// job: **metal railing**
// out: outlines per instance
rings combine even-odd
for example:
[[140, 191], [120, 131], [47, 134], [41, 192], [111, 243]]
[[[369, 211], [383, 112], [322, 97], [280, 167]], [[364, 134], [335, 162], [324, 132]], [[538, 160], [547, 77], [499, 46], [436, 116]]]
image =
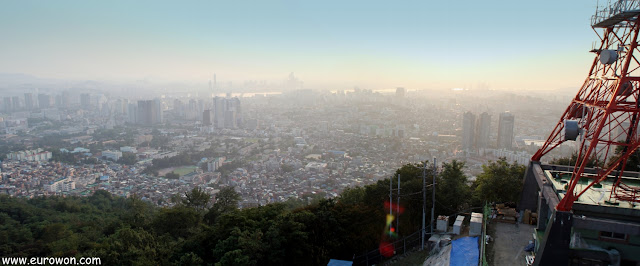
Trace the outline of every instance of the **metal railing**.
[[488, 266], [488, 263], [486, 257], [486, 233], [487, 225], [489, 221], [489, 217], [491, 213], [491, 210], [488, 204], [485, 204], [484, 208], [483, 209], [483, 225], [482, 233], [480, 241], [480, 257], [479, 266]]
[[[392, 260], [395, 256], [403, 255], [411, 251], [420, 250], [422, 243], [421, 235], [422, 229], [415, 232], [386, 246], [393, 246], [394, 255], [390, 257], [386, 257], [380, 254], [380, 249], [375, 249], [353, 258], [353, 265], [378, 265], [383, 262]], [[457, 215], [470, 212], [474, 210], [482, 208], [483, 210], [483, 228], [481, 237], [480, 242], [481, 240], [479, 265], [487, 266], [486, 262], [485, 251], [486, 228], [491, 209], [487, 203], [484, 207], [475, 207], [450, 215], [450, 217], [454, 217]], [[425, 228], [425, 243], [424, 250], [432, 251], [432, 245], [427, 240], [431, 235], [431, 233], [427, 233]]]
[[[393, 247], [394, 252], [394, 256], [388, 258], [379, 253], [379, 249], [373, 250], [359, 256], [353, 258], [353, 265], [364, 265], [368, 266], [370, 265], [379, 264], [396, 256], [403, 255], [410, 251], [412, 251], [421, 248], [421, 230], [415, 232], [410, 235], [389, 244], [388, 245]], [[425, 251], [427, 248], [425, 245]]]
[[635, 10], [640, 9], [640, 0], [624, 0], [612, 1], [608, 0], [606, 6], [602, 7], [596, 7], [596, 13], [592, 16], [591, 23], [593, 26], [607, 19], [626, 11]]

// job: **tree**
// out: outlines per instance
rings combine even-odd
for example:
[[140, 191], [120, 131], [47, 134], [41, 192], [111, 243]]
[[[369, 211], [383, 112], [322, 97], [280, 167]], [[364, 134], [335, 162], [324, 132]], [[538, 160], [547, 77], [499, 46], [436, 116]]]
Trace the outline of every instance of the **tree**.
[[468, 177], [464, 174], [462, 170], [465, 166], [464, 162], [454, 160], [450, 163], [442, 163], [442, 171], [437, 178], [437, 183], [436, 185], [437, 193], [436, 193], [438, 204], [444, 206], [448, 213], [456, 213], [469, 202], [471, 195], [471, 190], [468, 184]]
[[162, 134], [158, 129], [154, 129], [152, 132], [153, 137], [152, 138], [149, 144], [149, 146], [156, 148], [164, 148], [169, 144], [170, 140], [171, 139], [167, 136]]
[[152, 166], [149, 166], [144, 169], [142, 173], [145, 174], [156, 176], [160, 175], [159, 174], [158, 170]]
[[123, 217], [123, 221], [127, 222], [130, 226], [134, 228], [139, 227], [144, 227], [150, 220], [151, 215], [153, 211], [152, 206], [148, 203], [143, 201], [139, 196], [135, 194], [127, 198], [126, 202], [127, 212]]
[[152, 234], [142, 229], [121, 228], [114, 234], [109, 237], [97, 251], [96, 255], [109, 265], [152, 265], [159, 260], [158, 256], [166, 255], [158, 249], [158, 242]]
[[[423, 199], [422, 195], [423, 187], [423, 180], [424, 164], [430, 165], [426, 162], [422, 164], [410, 164], [404, 165], [396, 171], [396, 174], [393, 178], [393, 189], [397, 189], [397, 176], [400, 175], [400, 182], [401, 186], [400, 193], [400, 205], [405, 208], [404, 212], [397, 217], [400, 223], [398, 234], [401, 236], [407, 235], [420, 229], [422, 224], [421, 220], [422, 216]], [[426, 174], [426, 185], [430, 187], [433, 179], [433, 172], [427, 169]], [[451, 214], [451, 210], [443, 210], [442, 205], [438, 204], [435, 211], [436, 214]], [[388, 192], [389, 186], [387, 181], [385, 187], [380, 196], [384, 197], [385, 201], [388, 200]], [[397, 204], [397, 191], [394, 191], [393, 204]], [[431, 196], [427, 197], [427, 207], [432, 205]], [[427, 192], [429, 196], [432, 193]]]
[[50, 160], [54, 161], [71, 164], [75, 164], [77, 163], [77, 159], [76, 159], [74, 154], [67, 152], [61, 152], [60, 150], [54, 149], [52, 152], [52, 159]]
[[[640, 169], [640, 151], [636, 148], [629, 156], [626, 162], [624, 171], [639, 171]], [[615, 150], [615, 155], [610, 158], [608, 163], [607, 166], [608, 167], [619, 159], [622, 155], [624, 148], [623, 146], [617, 146]]]
[[117, 162], [121, 164], [129, 165], [133, 165], [137, 162], [137, 158], [135, 154], [130, 152], [124, 152], [122, 155], [122, 156]]
[[216, 195], [216, 201], [213, 207], [223, 212], [226, 212], [237, 209], [239, 200], [242, 198], [239, 193], [235, 191], [235, 187], [229, 186], [221, 189]]
[[238, 159], [233, 159], [235, 160], [225, 162], [224, 164], [217, 169], [218, 173], [219, 171], [223, 177], [225, 177], [230, 173], [236, 169], [242, 166], [244, 163], [242, 160]]
[[[216, 201], [202, 218], [211, 197], [199, 187], [184, 194], [174, 194], [176, 206], [168, 208], [157, 207], [135, 195], [125, 198], [100, 190], [88, 197], [39, 197], [28, 199], [0, 195], [0, 253], [9, 256], [50, 256], [101, 257], [105, 264], [124, 265], [202, 265], [287, 265], [326, 265], [330, 258], [347, 260], [378, 247], [383, 237], [386, 218], [385, 202], [389, 199], [389, 179], [383, 179], [374, 184], [345, 190], [337, 199], [320, 199], [307, 205], [299, 204], [303, 202], [274, 203], [259, 207], [238, 209], [239, 195], [233, 187], [224, 187], [216, 195]], [[405, 210], [399, 215], [393, 211], [400, 223], [400, 235], [405, 236], [420, 229], [422, 214], [423, 165], [409, 164], [401, 167], [393, 178], [393, 204], [397, 203], [397, 175], [401, 175], [400, 204]], [[438, 202], [435, 214], [453, 214], [446, 208], [461, 209], [466, 179], [462, 171], [465, 164], [455, 161], [444, 165], [442, 173], [438, 178]], [[433, 172], [427, 171], [427, 186], [431, 183]], [[446, 198], [449, 193], [459, 198]], [[426, 205], [431, 206], [431, 196]]]
[[343, 190], [338, 199], [339, 202], [345, 204], [356, 204], [363, 203], [363, 200], [366, 193], [364, 188], [362, 187], [348, 187]]
[[487, 165], [482, 165], [483, 171], [477, 178], [474, 184], [474, 198], [479, 205], [485, 202], [517, 202], [519, 199], [523, 184], [523, 179], [525, 171], [525, 166], [515, 163], [509, 164], [505, 158], [501, 158], [497, 161], [492, 161]]
[[209, 200], [211, 199], [211, 195], [207, 193], [199, 187], [195, 187], [189, 192], [185, 192], [185, 197], [182, 202], [185, 206], [194, 208], [195, 209], [201, 211], [207, 208], [209, 204]]
[[238, 206], [238, 202], [240, 201], [241, 197], [239, 193], [235, 191], [235, 187], [229, 186], [221, 189], [215, 196], [215, 202], [208, 212], [205, 216], [205, 219], [212, 223], [216, 220], [219, 215], [236, 210], [237, 210]]
[[169, 172], [171, 173], [167, 173], [165, 176], [165, 178], [170, 179], [179, 179], [180, 177], [180, 175], [174, 172]]
[[167, 233], [175, 238], [183, 237], [184, 238], [188, 237], [199, 224], [201, 220], [201, 215], [195, 210], [182, 205], [178, 205], [171, 208], [164, 208], [159, 211], [152, 222], [153, 229], [160, 235]]
[[[550, 161], [550, 164], [563, 165], [573, 166], [575, 165], [578, 158], [578, 156], [577, 152], [575, 152], [569, 157], [556, 158]], [[587, 162], [586, 167], [593, 167], [597, 165], [600, 166], [604, 165], [604, 163], [600, 161], [596, 160], [596, 156], [592, 154], [592, 155]]]
[[293, 166], [291, 165], [286, 164], [282, 164], [281, 167], [282, 172], [286, 173], [291, 172], [295, 170]]
[[84, 164], [98, 164], [99, 162], [97, 158], [93, 157], [89, 157], [87, 158], [82, 160], [81, 163]]
[[192, 252], [190, 252], [181, 256], [179, 260], [173, 264], [177, 265], [204, 265], [204, 262], [199, 256]]

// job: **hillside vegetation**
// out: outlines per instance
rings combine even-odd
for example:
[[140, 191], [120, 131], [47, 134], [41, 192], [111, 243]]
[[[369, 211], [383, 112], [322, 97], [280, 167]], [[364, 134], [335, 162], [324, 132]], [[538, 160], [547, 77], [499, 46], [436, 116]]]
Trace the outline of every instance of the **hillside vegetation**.
[[[306, 206], [300, 199], [253, 208], [237, 209], [237, 203], [240, 198], [233, 188], [224, 188], [216, 196], [216, 200], [211, 203], [210, 196], [199, 189], [175, 197], [176, 205], [169, 208], [155, 207], [135, 196], [127, 198], [114, 196], [105, 191], [97, 191], [89, 197], [52, 197], [28, 199], [0, 196], [0, 257], [36, 257], [53, 256], [76, 257], [100, 257], [104, 265], [326, 265], [330, 258], [348, 260], [363, 253], [377, 248], [385, 234], [386, 216], [385, 202], [389, 197], [389, 178], [368, 186], [347, 189], [338, 198], [318, 200]], [[500, 201], [501, 194], [510, 199], [513, 192], [490, 192], [492, 187], [500, 189], [499, 182], [514, 182], [520, 185], [524, 167], [509, 164], [501, 160], [486, 167], [485, 171], [500, 173], [500, 177], [487, 173], [470, 186], [462, 171], [464, 164], [459, 162], [445, 163], [437, 177], [436, 214], [453, 214], [485, 200], [480, 193], [489, 193], [492, 200]], [[420, 229], [422, 210], [422, 165], [408, 164], [397, 170], [396, 175], [401, 174], [401, 204], [405, 211], [399, 216], [399, 237], [410, 234]], [[427, 169], [427, 186], [431, 184], [432, 172]], [[431, 206], [430, 195], [426, 206]], [[398, 195], [394, 190], [394, 203]], [[518, 188], [510, 185], [509, 190]]]

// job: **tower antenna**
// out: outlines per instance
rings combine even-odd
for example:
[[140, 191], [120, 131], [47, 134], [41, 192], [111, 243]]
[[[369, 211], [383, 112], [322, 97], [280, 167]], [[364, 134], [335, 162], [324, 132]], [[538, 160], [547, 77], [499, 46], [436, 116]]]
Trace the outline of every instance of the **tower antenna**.
[[[563, 114], [544, 144], [531, 159], [539, 162], [543, 156], [567, 141], [578, 141], [578, 153], [571, 179], [567, 185], [565, 195], [556, 207], [557, 211], [570, 211], [575, 201], [593, 186], [609, 178], [614, 178], [614, 184], [610, 194], [611, 199], [632, 202], [640, 202], [640, 187], [629, 184], [622, 178], [629, 157], [640, 147], [640, 137], [638, 130], [640, 115], [640, 52], [638, 48], [640, 1], [619, 0], [612, 3], [605, 9], [596, 8], [596, 13], [591, 19], [593, 31], [602, 31], [600, 46], [591, 50], [595, 56], [586, 80]], [[596, 175], [585, 175], [585, 167], [596, 166]], [[586, 185], [578, 185], [579, 180], [586, 181]]]

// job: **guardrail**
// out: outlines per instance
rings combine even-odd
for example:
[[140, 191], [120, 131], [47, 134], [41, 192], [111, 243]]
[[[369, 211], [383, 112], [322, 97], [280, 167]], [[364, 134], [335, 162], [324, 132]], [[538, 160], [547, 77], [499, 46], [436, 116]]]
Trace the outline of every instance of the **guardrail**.
[[480, 246], [480, 260], [478, 265], [481, 266], [488, 266], [488, 263], [486, 257], [486, 231], [487, 225], [489, 221], [489, 217], [491, 213], [491, 210], [488, 204], [485, 204], [484, 208], [483, 209], [483, 226], [482, 233], [481, 237], [479, 241], [481, 241]]
[[[410, 235], [389, 244], [388, 245], [393, 247], [394, 252], [395, 250], [394, 256], [403, 255], [412, 250], [421, 246], [421, 230], [415, 232]], [[368, 252], [353, 259], [353, 265], [364, 265], [368, 266], [370, 265], [379, 264], [384, 261], [390, 259], [380, 254], [379, 249], [377, 249]], [[424, 249], [427, 249], [426, 245]]]

